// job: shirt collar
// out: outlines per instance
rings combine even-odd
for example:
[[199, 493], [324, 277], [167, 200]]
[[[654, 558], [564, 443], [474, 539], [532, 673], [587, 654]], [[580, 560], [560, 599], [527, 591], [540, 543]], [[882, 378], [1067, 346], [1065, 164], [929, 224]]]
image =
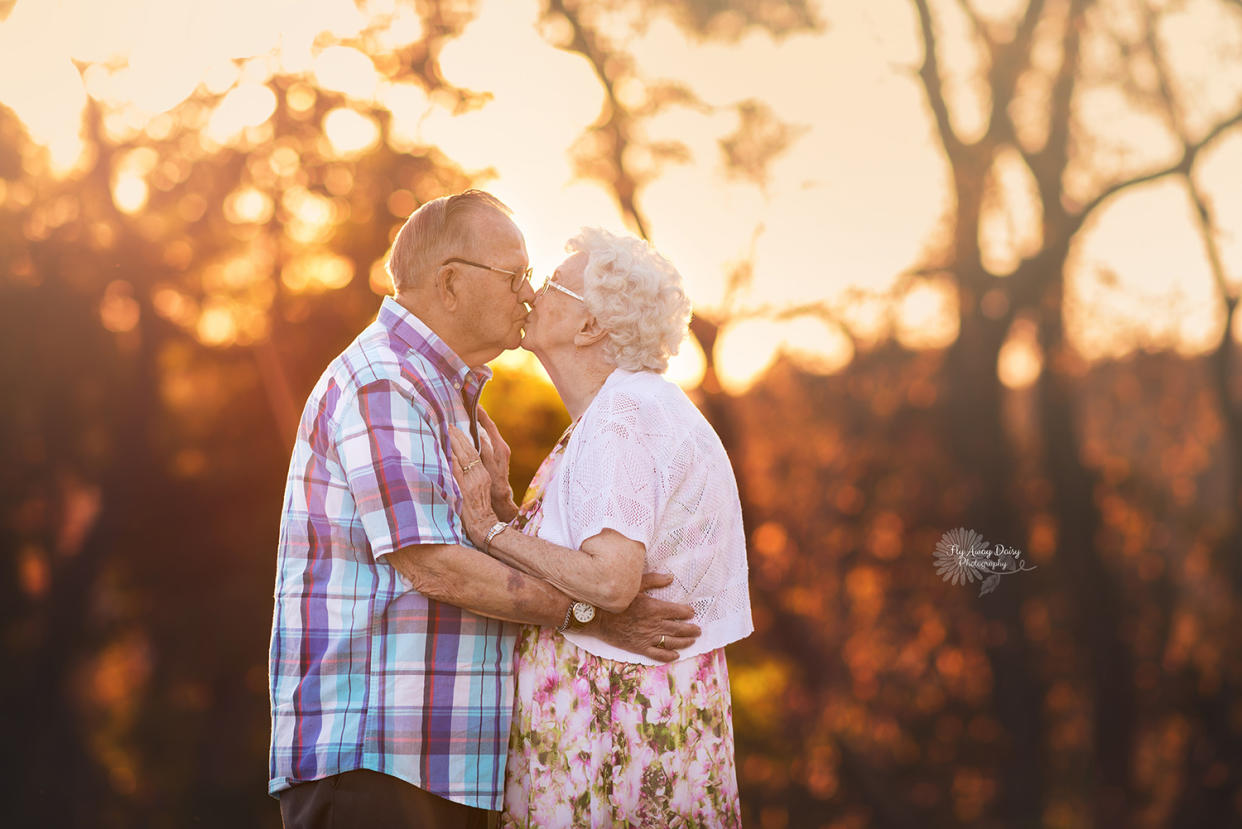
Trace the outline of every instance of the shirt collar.
[[384, 296], [378, 316], [378, 322], [415, 352], [430, 359], [441, 373], [452, 380], [457, 388], [480, 387], [493, 376], [491, 368], [485, 365], [473, 371], [443, 340], [420, 319], [405, 308], [392, 296]]

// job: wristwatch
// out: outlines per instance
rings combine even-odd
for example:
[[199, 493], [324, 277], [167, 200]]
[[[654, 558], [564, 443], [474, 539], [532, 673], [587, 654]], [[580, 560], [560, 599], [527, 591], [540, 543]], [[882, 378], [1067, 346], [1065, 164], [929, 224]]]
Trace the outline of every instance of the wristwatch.
[[484, 547], [484, 552], [490, 554], [490, 546], [496, 536], [509, 527], [507, 523], [497, 521], [490, 529], [486, 536]]
[[584, 625], [590, 622], [594, 619], [596, 613], [596, 609], [593, 605], [580, 601], [576, 601], [572, 606], [572, 613], [577, 622]]
[[596, 612], [596, 608], [592, 605], [586, 602], [580, 601], [575, 601], [567, 610], [565, 617], [561, 625], [557, 628], [557, 632], [563, 633], [571, 626], [571, 621], [575, 620], [580, 624], [584, 625], [590, 622], [594, 619]]

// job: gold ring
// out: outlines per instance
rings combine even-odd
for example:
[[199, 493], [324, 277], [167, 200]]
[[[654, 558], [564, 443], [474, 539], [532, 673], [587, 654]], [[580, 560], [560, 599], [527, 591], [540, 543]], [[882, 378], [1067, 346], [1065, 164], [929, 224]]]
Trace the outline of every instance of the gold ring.
[[662, 634], [659, 641], [657, 645], [658, 648], [663, 648], [665, 640], [665, 635]]
[[481, 464], [481, 459], [476, 458], [475, 460], [468, 464], [462, 467], [462, 472], [467, 472], [477, 465]]

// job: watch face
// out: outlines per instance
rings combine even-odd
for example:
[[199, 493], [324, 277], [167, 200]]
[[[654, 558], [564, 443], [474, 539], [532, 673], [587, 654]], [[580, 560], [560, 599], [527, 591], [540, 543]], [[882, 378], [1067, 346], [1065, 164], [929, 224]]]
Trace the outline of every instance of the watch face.
[[573, 615], [578, 622], [584, 624], [588, 623], [594, 618], [596, 610], [594, 606], [585, 602], [576, 602], [573, 606]]

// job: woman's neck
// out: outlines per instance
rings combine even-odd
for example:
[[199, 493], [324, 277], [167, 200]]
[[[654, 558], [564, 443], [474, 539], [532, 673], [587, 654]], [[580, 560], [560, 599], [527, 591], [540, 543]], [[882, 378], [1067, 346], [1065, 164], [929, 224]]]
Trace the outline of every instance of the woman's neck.
[[567, 355], [567, 359], [561, 360], [553, 359], [545, 355], [537, 355], [543, 365], [568, 411], [571, 419], [576, 421], [586, 410], [615, 368], [598, 353]]

